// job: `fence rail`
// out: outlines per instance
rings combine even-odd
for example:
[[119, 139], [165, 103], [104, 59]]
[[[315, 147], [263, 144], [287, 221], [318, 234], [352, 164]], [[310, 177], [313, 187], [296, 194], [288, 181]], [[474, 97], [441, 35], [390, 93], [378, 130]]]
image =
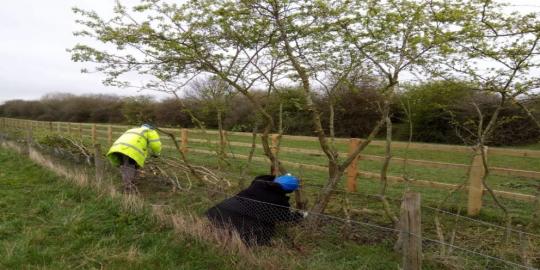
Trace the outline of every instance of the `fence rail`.
[[[406, 182], [411, 185], [416, 186], [447, 190], [453, 190], [461, 188], [469, 193], [469, 215], [476, 215], [481, 208], [482, 195], [486, 190], [479, 181], [483, 175], [477, 172], [481, 169], [473, 157], [471, 164], [465, 164], [425, 160], [392, 157], [390, 165], [401, 165], [406, 164], [428, 168], [453, 169], [468, 172], [469, 178], [468, 184], [464, 186], [448, 183], [426, 180], [406, 178], [402, 176], [390, 175], [388, 179], [390, 183]], [[95, 142], [101, 138], [112, 144], [113, 136], [121, 133], [130, 126], [124, 125], [116, 125], [61, 122], [49, 122], [4, 118], [0, 118], [0, 126], [6, 128], [12, 127], [21, 129], [30, 128], [39, 128], [54, 132], [67, 132], [71, 134], [90, 138]], [[233, 136], [251, 137], [252, 133], [226, 131], [224, 143], [218, 140], [195, 138], [187, 138], [191, 135], [196, 136], [202, 134], [219, 136], [219, 132], [214, 130], [176, 129], [168, 128], [164, 130], [178, 135], [182, 148], [190, 152], [213, 155], [218, 153], [209, 150], [199, 149], [192, 143], [218, 145], [222, 143], [241, 148], [251, 148], [251, 143], [229, 140]], [[392, 142], [392, 147], [396, 149], [413, 149], [425, 151], [442, 151], [452, 153], [462, 153], [475, 154], [472, 148], [467, 146], [414, 143]], [[489, 156], [502, 156], [540, 158], [540, 151], [523, 149], [496, 148], [492, 147], [487, 152]], [[376, 180], [380, 179], [381, 174], [357, 169], [356, 163], [350, 166], [347, 172], [347, 186], [349, 191], [356, 191], [356, 181], [358, 175], [367, 179]], [[526, 178], [534, 180], [540, 180], [540, 171], [525, 170], [499, 167], [491, 167], [491, 172], [497, 175]], [[325, 155], [322, 151], [314, 149], [308, 149], [297, 147], [287, 147], [272, 145], [279, 148], [279, 153], [303, 154], [316, 157]], [[280, 158], [282, 164], [295, 168], [303, 168], [327, 173], [327, 166], [319, 164], [308, 164]], [[535, 196], [531, 195], [506, 191], [494, 190], [495, 194], [503, 198], [532, 202], [536, 200]], [[281, 140], [290, 141], [317, 142], [317, 137], [283, 135]], [[385, 157], [374, 155], [361, 154], [356, 160], [360, 162], [364, 160], [369, 161], [382, 162]], [[346, 144], [352, 147], [353, 143], [357, 143], [362, 139], [352, 139], [336, 138], [336, 144]], [[268, 159], [264, 156], [253, 156], [252, 161], [269, 163]], [[371, 146], [384, 146], [384, 141], [372, 141]], [[247, 158], [247, 155], [235, 154], [239, 158]], [[340, 156], [347, 156], [346, 152], [340, 152]], [[261, 145], [257, 143], [256, 148], [262, 149]], [[172, 149], [171, 145], [164, 147]]]

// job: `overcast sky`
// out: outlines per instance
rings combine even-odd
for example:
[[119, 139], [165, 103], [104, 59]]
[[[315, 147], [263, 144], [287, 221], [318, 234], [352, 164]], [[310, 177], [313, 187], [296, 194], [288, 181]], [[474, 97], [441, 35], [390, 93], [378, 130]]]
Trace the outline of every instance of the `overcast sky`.
[[[110, 14], [114, 4], [114, 0], [57, 0], [51, 1], [29, 0], [19, 0], [17, 1], [4, 1], [0, 10], [0, 102], [13, 99], [37, 99], [47, 93], [56, 92], [68, 92], [76, 94], [91, 93], [112, 93], [122, 95], [130, 95], [137, 94], [135, 90], [106, 87], [101, 84], [104, 75], [98, 74], [81, 74], [80, 69], [89, 65], [72, 62], [66, 49], [74, 46], [78, 39], [71, 34], [78, 29], [71, 8], [75, 6], [96, 11], [100, 14]], [[512, 0], [513, 9], [528, 11], [540, 11], [540, 0]]]

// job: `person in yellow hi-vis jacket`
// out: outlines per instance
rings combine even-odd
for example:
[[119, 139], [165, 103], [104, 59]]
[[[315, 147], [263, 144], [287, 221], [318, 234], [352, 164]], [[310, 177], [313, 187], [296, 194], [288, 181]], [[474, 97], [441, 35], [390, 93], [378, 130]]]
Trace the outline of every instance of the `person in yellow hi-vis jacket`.
[[152, 151], [152, 156], [159, 156], [161, 152], [162, 146], [159, 135], [153, 126], [149, 124], [143, 124], [142, 127], [130, 129], [123, 133], [113, 144], [107, 154], [107, 158], [115, 167], [119, 167], [124, 184], [124, 192], [133, 192], [136, 188], [133, 181], [136, 176], [138, 169], [143, 167], [150, 150]]

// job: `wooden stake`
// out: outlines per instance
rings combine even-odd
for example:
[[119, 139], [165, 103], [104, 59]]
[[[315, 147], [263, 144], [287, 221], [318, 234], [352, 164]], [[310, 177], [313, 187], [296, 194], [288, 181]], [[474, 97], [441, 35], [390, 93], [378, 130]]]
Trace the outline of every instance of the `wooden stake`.
[[92, 124], [91, 132], [92, 142], [94, 144], [98, 143], [97, 142], [97, 139], [96, 124]]
[[83, 136], [83, 128], [81, 123], [79, 123], [78, 126], [78, 138], [79, 136], [82, 140]]
[[[469, 216], [475, 216], [479, 214], [482, 207], [483, 186], [482, 182], [485, 172], [483, 165], [481, 150], [477, 150], [473, 159], [469, 172], [468, 202], [467, 212]], [[487, 146], [484, 149], [486, 156], [487, 154]]]
[[94, 153], [95, 173], [95, 177], [96, 183], [101, 183], [103, 179], [104, 169], [103, 167], [104, 163], [102, 157], [101, 148], [100, 144], [94, 144]]
[[112, 129], [112, 125], [109, 125], [107, 131], [107, 136], [108, 134], [107, 139], [109, 147], [111, 144], [112, 146], [113, 140], [112, 142], [113, 137], [112, 139], [113, 134]]
[[183, 154], [187, 154], [188, 150], [188, 130], [184, 128], [182, 129], [181, 130], [181, 150]]
[[30, 145], [32, 143], [33, 137], [33, 131], [31, 127], [28, 127], [27, 130], [27, 141]]
[[[358, 170], [357, 166], [359, 158], [358, 155], [351, 163], [348, 167], [347, 170], [347, 191], [350, 192], [356, 192], [357, 190], [357, 182]], [[360, 139], [355, 138], [351, 138], [349, 142], [349, 155], [353, 153], [355, 150], [360, 144]]]
[[71, 123], [68, 122], [67, 125], [67, 134], [70, 135], [71, 135], [72, 128], [71, 127]]
[[400, 217], [400, 238], [402, 246], [403, 258], [402, 264], [404, 270], [421, 270], [422, 266], [422, 252], [421, 217], [421, 201], [420, 194], [416, 192], [405, 192], [401, 206]]
[[27, 139], [26, 137], [27, 143], [26, 141], [27, 145], [26, 154], [30, 155], [31, 149], [33, 142], [33, 131], [31, 126], [27, 128]]

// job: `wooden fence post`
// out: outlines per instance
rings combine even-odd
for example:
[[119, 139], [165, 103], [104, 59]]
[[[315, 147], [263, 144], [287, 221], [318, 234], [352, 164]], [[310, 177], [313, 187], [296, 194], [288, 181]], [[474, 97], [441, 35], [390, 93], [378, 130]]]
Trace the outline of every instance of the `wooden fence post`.
[[53, 130], [53, 123], [51, 122], [49, 122], [49, 130], [52, 134]]
[[421, 198], [419, 193], [415, 192], [406, 192], [404, 195], [400, 212], [400, 237], [403, 255], [402, 262], [402, 269], [407, 270], [421, 270], [422, 266], [422, 242], [421, 219]]
[[[358, 155], [351, 163], [348, 167], [347, 170], [347, 191], [350, 192], [356, 192], [357, 190], [357, 182], [358, 170], [357, 166], [358, 162]], [[360, 143], [360, 139], [355, 138], [351, 138], [349, 142], [349, 155], [351, 155], [359, 145]]]
[[83, 130], [82, 123], [79, 123], [78, 126], [78, 137], [82, 139], [81, 140], [83, 139]]
[[184, 155], [188, 153], [188, 130], [182, 127], [180, 136], [181, 140], [181, 150]]
[[[279, 134], [272, 134], [271, 139], [271, 151], [276, 159], [277, 160], [279, 152], [279, 145], [278, 147], [279, 141]], [[271, 164], [271, 171], [272, 175], [276, 175], [276, 177], [280, 173], [278, 164]]]
[[[482, 180], [485, 174], [482, 158], [482, 150], [478, 149], [475, 154], [469, 171], [468, 192], [468, 197], [467, 212], [469, 216], [475, 216], [479, 214], [482, 207], [482, 203], [483, 191], [484, 187], [483, 186]], [[487, 147], [484, 147], [483, 151], [487, 156]]]
[[112, 125], [108, 125], [107, 134], [107, 141], [109, 146], [111, 146], [113, 142], [112, 141], [112, 135], [113, 137], [112, 129]]
[[91, 136], [92, 144], [96, 144], [97, 142], [97, 137], [96, 124], [92, 124], [91, 132]]
[[67, 124], [67, 134], [70, 135], [71, 135], [72, 129], [71, 124], [69, 121]]

